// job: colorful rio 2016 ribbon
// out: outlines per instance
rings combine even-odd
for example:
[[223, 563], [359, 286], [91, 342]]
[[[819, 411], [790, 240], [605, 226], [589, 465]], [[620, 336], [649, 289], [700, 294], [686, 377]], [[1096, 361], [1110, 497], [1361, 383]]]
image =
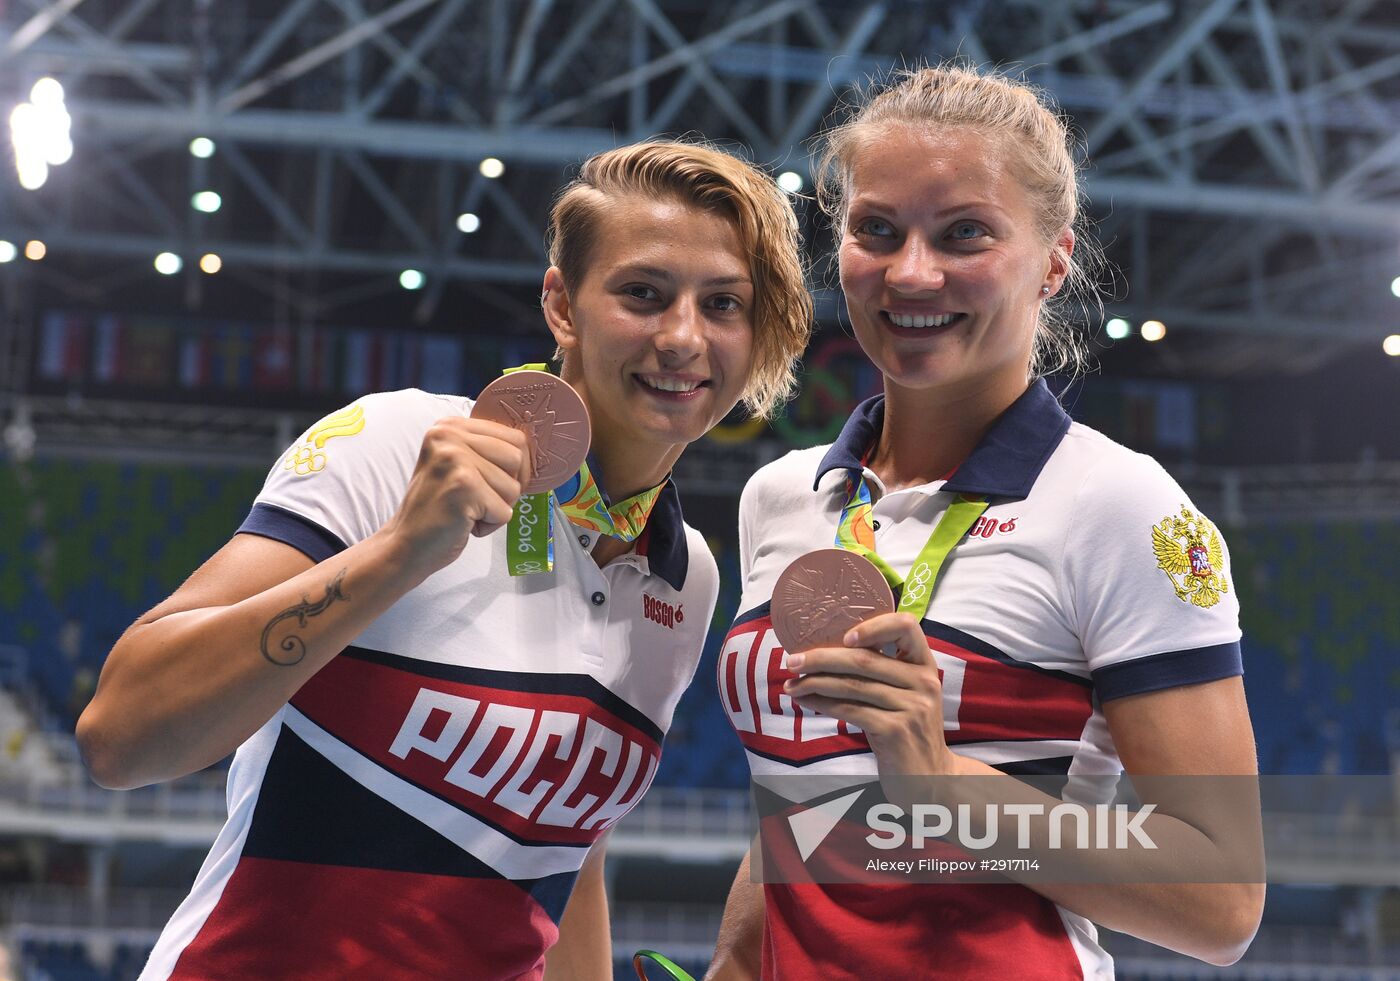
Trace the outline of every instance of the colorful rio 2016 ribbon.
[[873, 506], [870, 492], [861, 471], [851, 470], [848, 475], [849, 499], [842, 511], [835, 538], [835, 545], [862, 555], [878, 568], [892, 588], [901, 594], [896, 611], [908, 613], [921, 621], [929, 608], [935, 582], [949, 554], [968, 532], [988, 506], [987, 500], [960, 495], [950, 504], [917, 557], [907, 576], [900, 576], [875, 550], [872, 518]]

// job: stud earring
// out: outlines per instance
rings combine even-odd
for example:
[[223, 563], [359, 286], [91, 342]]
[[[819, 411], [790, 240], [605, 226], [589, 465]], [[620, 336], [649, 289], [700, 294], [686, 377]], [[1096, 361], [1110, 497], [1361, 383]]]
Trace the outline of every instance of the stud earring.
[[1042, 286], [1041, 293], [1044, 295], [1049, 295], [1051, 291], [1049, 286]]

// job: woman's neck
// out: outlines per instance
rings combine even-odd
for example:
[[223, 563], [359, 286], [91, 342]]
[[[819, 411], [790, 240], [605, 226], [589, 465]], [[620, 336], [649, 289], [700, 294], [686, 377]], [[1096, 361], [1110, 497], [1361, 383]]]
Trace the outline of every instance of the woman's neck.
[[590, 452], [601, 472], [593, 474], [607, 501], [615, 504], [658, 485], [666, 478], [684, 448], [684, 443], [660, 450], [648, 444], [616, 445], [619, 441], [595, 437]]
[[1025, 390], [1024, 386], [1018, 391], [983, 390], [959, 395], [901, 388], [887, 381], [883, 424], [868, 465], [888, 491], [924, 484], [946, 477], [969, 456], [996, 420]]

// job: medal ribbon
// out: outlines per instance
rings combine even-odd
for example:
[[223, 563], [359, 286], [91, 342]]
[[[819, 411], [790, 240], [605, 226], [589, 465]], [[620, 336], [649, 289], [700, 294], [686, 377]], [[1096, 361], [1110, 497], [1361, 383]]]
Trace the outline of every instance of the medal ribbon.
[[630, 543], [639, 537], [666, 481], [614, 505], [608, 505], [586, 461], [573, 479], [556, 490], [560, 506], [571, 523]]
[[872, 497], [863, 472], [851, 469], [847, 477], [849, 495], [847, 504], [843, 507], [835, 538], [835, 545], [862, 555], [876, 566], [895, 592], [902, 592], [896, 611], [910, 614], [921, 621], [929, 607], [936, 581], [950, 552], [965, 536], [989, 505], [984, 498], [960, 494], [946, 510], [918, 555], [907, 577], [902, 577], [876, 552], [872, 519], [873, 509]]
[[655, 951], [643, 949], [635, 952], [633, 959], [633, 966], [640, 981], [651, 981], [643, 961], [650, 961], [659, 966], [666, 972], [667, 976], [675, 981], [694, 981], [691, 975], [669, 958]]
[[[511, 576], [518, 576], [552, 571], [554, 562], [553, 509], [556, 499], [570, 522], [586, 529], [630, 542], [639, 537], [666, 481], [614, 505], [608, 504], [586, 461], [577, 474], [566, 483], [553, 490], [522, 496], [517, 502], [507, 527], [508, 570]], [[547, 370], [547, 364], [537, 363], [506, 369], [505, 375], [521, 370]]]

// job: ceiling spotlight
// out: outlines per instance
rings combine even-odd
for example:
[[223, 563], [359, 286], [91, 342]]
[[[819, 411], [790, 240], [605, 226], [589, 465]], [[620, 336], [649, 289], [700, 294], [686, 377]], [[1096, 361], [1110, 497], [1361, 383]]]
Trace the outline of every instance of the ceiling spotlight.
[[155, 257], [154, 266], [157, 271], [164, 275], [174, 275], [181, 270], [183, 263], [180, 257], [170, 252], [162, 252]]
[[459, 215], [456, 220], [456, 227], [462, 232], [466, 234], [474, 233], [480, 228], [481, 222], [479, 218], [476, 214], [470, 212], [466, 212]]
[[399, 279], [400, 285], [407, 290], [415, 290], [419, 289], [424, 285], [425, 277], [420, 271], [412, 269], [407, 269], [401, 272]]
[[802, 191], [804, 184], [802, 176], [794, 171], [786, 171], [777, 176], [777, 183], [782, 190], [790, 194], [796, 194]]
[[194, 209], [204, 213], [214, 213], [220, 209], [222, 202], [221, 195], [211, 190], [202, 190], [192, 196], [191, 202]]
[[1154, 342], [1159, 341], [1165, 337], [1166, 333], [1166, 327], [1161, 321], [1155, 320], [1148, 320], [1143, 323], [1141, 327], [1141, 334], [1144, 339], [1150, 342]]
[[199, 262], [199, 267], [204, 273], [212, 275], [218, 273], [222, 267], [222, 260], [217, 254], [209, 253], [202, 256]]
[[47, 162], [31, 154], [23, 154], [16, 152], [16, 163], [19, 182], [25, 190], [36, 190], [44, 185], [47, 181], [49, 170]]
[[61, 165], [71, 159], [74, 149], [71, 137], [72, 120], [64, 105], [62, 85], [52, 78], [42, 78], [31, 88], [32, 101], [18, 104], [9, 115], [10, 133], [20, 185], [28, 190], [36, 190], [46, 182], [50, 167]]
[[1128, 337], [1131, 331], [1131, 325], [1126, 319], [1116, 317], [1109, 319], [1105, 325], [1105, 330], [1108, 337], [1114, 340], [1120, 340]]
[[11, 262], [16, 258], [18, 251], [14, 244], [6, 240], [0, 240], [0, 264]]
[[45, 243], [39, 240], [31, 240], [26, 243], [24, 252], [26, 257], [33, 261], [38, 261], [43, 259], [46, 255], [47, 251]]
[[1394, 357], [1400, 357], [1400, 334], [1393, 334], [1386, 337], [1383, 342], [1382, 347], [1385, 354]]
[[196, 137], [189, 143], [189, 152], [197, 158], [206, 159], [214, 155], [216, 148], [214, 141], [206, 137]]
[[62, 109], [65, 97], [63, 86], [55, 79], [51, 77], [43, 77], [36, 81], [30, 91], [30, 102], [37, 107], [48, 109]]
[[481, 174], [489, 179], [495, 179], [501, 177], [504, 172], [505, 167], [502, 161], [494, 157], [487, 157], [480, 162], [479, 166], [479, 170]]

